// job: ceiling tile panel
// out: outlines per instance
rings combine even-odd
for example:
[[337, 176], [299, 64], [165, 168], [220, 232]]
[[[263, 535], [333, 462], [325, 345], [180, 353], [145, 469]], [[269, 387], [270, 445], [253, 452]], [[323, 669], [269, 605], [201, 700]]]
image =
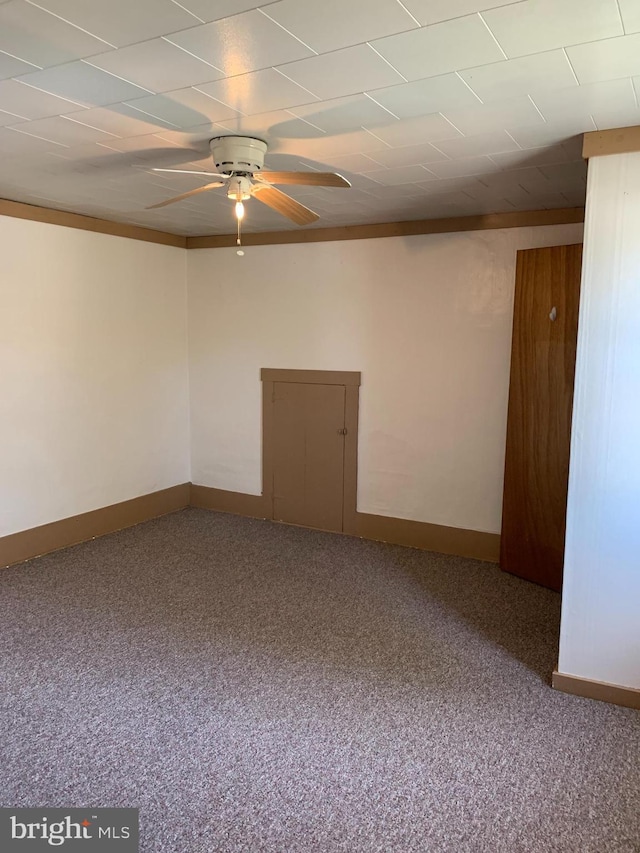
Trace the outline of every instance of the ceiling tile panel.
[[246, 115], [252, 115], [294, 107], [314, 100], [314, 95], [270, 67], [263, 70], [228, 78], [198, 86], [200, 90]]
[[443, 153], [452, 158], [471, 157], [480, 155], [500, 153], [518, 150], [519, 146], [505, 131], [498, 131], [492, 133], [468, 136], [440, 141], [437, 146]]
[[477, 14], [374, 41], [371, 45], [408, 80], [413, 80], [430, 77], [501, 60], [505, 56]]
[[271, 20], [256, 10], [197, 27], [171, 36], [170, 41], [223, 71], [225, 75], [234, 76], [311, 56], [313, 52]]
[[570, 157], [565, 147], [561, 143], [547, 148], [521, 150], [490, 155], [492, 160], [502, 169], [510, 169], [542, 166], [570, 162]]
[[381, 165], [377, 160], [375, 155], [370, 156], [358, 153], [350, 155], [333, 157], [328, 164], [341, 173], [354, 173], [369, 172]]
[[76, 28], [43, 10], [22, 0], [13, 0], [0, 6], [0, 49], [36, 66], [43, 67], [62, 63], [108, 50], [109, 46], [102, 41]]
[[14, 129], [36, 136], [66, 145], [73, 146], [102, 141], [107, 142], [113, 138], [110, 134], [60, 116], [55, 116], [12, 125]]
[[20, 80], [30, 85], [85, 106], [101, 106], [140, 96], [146, 94], [145, 90], [80, 60], [22, 76]]
[[419, 20], [422, 25], [429, 25], [439, 22], [470, 15], [479, 12], [517, 2], [517, 0], [403, 0], [404, 6]]
[[484, 102], [506, 99], [528, 94], [534, 92], [574, 86], [578, 85], [566, 55], [563, 49], [500, 62], [462, 71], [460, 75], [479, 97]]
[[445, 161], [429, 164], [429, 170], [438, 177], [445, 178], [484, 175], [494, 171], [498, 171], [498, 167], [487, 156], [479, 156]]
[[371, 153], [375, 159], [375, 152], [389, 147], [386, 143], [365, 130], [355, 131], [355, 132], [333, 135], [323, 135], [317, 138], [301, 139], [279, 139], [279, 150], [284, 153], [288, 153], [321, 163], [331, 156], [342, 156], [360, 153]]
[[181, 5], [204, 22], [210, 22], [228, 17], [261, 7], [267, 7], [275, 0], [183, 0], [179, 0]]
[[640, 125], [640, 109], [636, 108], [632, 113], [626, 110], [620, 110], [613, 107], [611, 108], [604, 108], [600, 111], [594, 113], [592, 117], [598, 130], [604, 130], [619, 127], [626, 127]]
[[0, 51], [0, 80], [18, 76], [22, 74], [27, 73], [31, 70], [36, 70], [37, 66], [17, 58], [3, 51]]
[[464, 134], [476, 134], [489, 133], [495, 131], [539, 124], [544, 124], [544, 120], [532, 101], [526, 97], [475, 105], [461, 110], [445, 110], [444, 113], [451, 123]]
[[413, 166], [401, 166], [383, 170], [373, 171], [364, 175], [384, 185], [393, 186], [405, 184], [411, 184], [427, 180], [432, 177], [431, 173], [426, 170], [423, 166], [419, 165]]
[[525, 2], [506, 6], [485, 12], [483, 17], [505, 52], [511, 58], [621, 35], [623, 31], [616, 0], [529, 0]]
[[146, 40], [197, 25], [197, 18], [170, 0], [108, 0], [108, 2], [89, 2], [89, 0], [38, 0], [38, 5], [67, 21], [104, 40], [114, 47], [118, 47]]
[[575, 138], [577, 134], [596, 130], [596, 126], [591, 117], [585, 117], [581, 119], [566, 120], [555, 123], [544, 123], [533, 126], [512, 129], [510, 133], [519, 145], [524, 149], [555, 145], [568, 142]]
[[443, 139], [450, 139], [462, 135], [442, 115], [435, 114], [396, 121], [386, 126], [373, 128], [372, 132], [389, 146], [396, 147], [421, 144], [427, 142], [436, 142]]
[[246, 117], [240, 116], [236, 118], [218, 123], [219, 132], [246, 134], [257, 136], [267, 141], [272, 151], [290, 151], [304, 157], [305, 149], [303, 143], [309, 140], [323, 139], [327, 136], [323, 132], [287, 111], [274, 111], [269, 113]]
[[11, 125], [15, 124], [21, 120], [20, 118], [15, 115], [11, 113], [0, 110], [0, 127], [5, 126]]
[[65, 110], [69, 117], [119, 137], [132, 137], [155, 133], [160, 129], [166, 129], [174, 126], [169, 123], [142, 113], [124, 104], [117, 104], [107, 107], [88, 109], [77, 112]]
[[369, 91], [369, 95], [399, 118], [408, 118], [438, 112], [445, 109], [458, 109], [479, 103], [479, 99], [456, 73], [443, 75]]
[[624, 25], [626, 34], [640, 32], [640, 3], [636, 0], [618, 0], [618, 2]]
[[14, 80], [0, 81], [0, 109], [26, 119], [33, 119], [60, 114], [79, 109], [80, 105], [69, 101]]
[[567, 52], [576, 74], [581, 84], [633, 76], [640, 74], [640, 33], [584, 44], [569, 48]]
[[330, 99], [361, 92], [402, 82], [402, 77], [396, 72], [373, 50], [367, 45], [360, 45], [282, 66], [279, 70], [288, 77], [323, 99]]
[[15, 155], [23, 156], [37, 155], [49, 151], [64, 148], [56, 143], [47, 140], [43, 140], [5, 127], [0, 127], [0, 149], [4, 157], [9, 157]]
[[347, 3], [342, 0], [281, 0], [265, 8], [265, 13], [299, 38], [317, 52], [323, 53], [412, 29], [419, 25], [397, 0], [376, 0], [373, 10], [371, 0], [351, 0]]
[[205, 62], [192, 56], [164, 39], [155, 39], [107, 53], [91, 59], [92, 64], [117, 76], [125, 78], [133, 83], [159, 93], [180, 89], [218, 79], [223, 76], [222, 72]]
[[427, 164], [441, 160], [447, 159], [447, 156], [438, 148], [445, 143], [439, 142], [437, 148], [429, 143], [390, 148], [372, 153], [371, 156], [377, 163], [388, 168]]
[[128, 105], [136, 109], [170, 123], [176, 127], [185, 129], [202, 125], [208, 122], [216, 122], [231, 118], [237, 115], [236, 111], [192, 87], [172, 92], [149, 96], [128, 101]]
[[636, 99], [631, 78], [622, 79], [588, 84], [577, 87], [559, 89], [533, 95], [533, 99], [547, 121], [551, 124], [574, 119], [579, 120], [594, 114], [615, 110], [633, 116], [637, 108]]
[[397, 120], [388, 111], [366, 96], [361, 94], [291, 109], [294, 114], [306, 120], [322, 130], [333, 134], [356, 130], [363, 126], [372, 127], [388, 124]]

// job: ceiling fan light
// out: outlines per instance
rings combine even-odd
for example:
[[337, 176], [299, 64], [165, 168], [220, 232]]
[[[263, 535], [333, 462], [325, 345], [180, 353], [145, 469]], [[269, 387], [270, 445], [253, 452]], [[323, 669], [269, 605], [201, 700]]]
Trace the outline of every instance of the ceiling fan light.
[[235, 213], [236, 217], [240, 222], [244, 218], [245, 212], [244, 204], [240, 201], [237, 201], [235, 205]]

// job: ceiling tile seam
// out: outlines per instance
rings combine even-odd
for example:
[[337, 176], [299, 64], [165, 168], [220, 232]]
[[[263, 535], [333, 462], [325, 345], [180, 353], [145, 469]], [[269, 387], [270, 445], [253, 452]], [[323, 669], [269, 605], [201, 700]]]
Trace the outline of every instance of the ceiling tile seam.
[[68, 115], [62, 114], [59, 117], [62, 119], [72, 122], [91, 129], [101, 132], [118, 139], [124, 138], [118, 134], [117, 134], [98, 128], [74, 118]]
[[87, 59], [78, 60], [101, 72], [109, 75], [136, 88], [141, 89], [152, 95], [159, 94], [156, 92], [146, 87], [136, 84], [131, 81], [112, 72], [106, 70], [95, 65]]
[[393, 66], [391, 62], [384, 57], [370, 42], [365, 42], [366, 46], [368, 47], [384, 61], [393, 71], [399, 75], [404, 82], [409, 82], [408, 78], [407, 78]]
[[624, 23], [624, 19], [621, 10], [619, 0], [615, 0], [618, 13], [623, 32], [626, 36], [626, 28]]
[[[322, 100], [320, 97], [306, 87], [290, 78], [278, 67], [272, 66], [271, 69], [282, 76], [290, 82], [295, 85], [302, 89], [310, 95], [315, 99], [315, 101], [303, 106], [311, 105], [311, 103], [316, 103]], [[230, 77], [226, 79], [235, 79]], [[237, 76], [244, 76], [242, 75], [234, 75]], [[261, 70], [267, 70], [266, 68]], [[250, 73], [255, 73], [253, 72], [247, 72]]]
[[580, 82], [575, 71], [573, 64], [570, 59], [567, 52], [566, 48], [562, 47], [562, 51], [570, 68], [574, 78], [577, 85], [580, 86]]
[[634, 78], [629, 78], [631, 83], [632, 89], [634, 95], [636, 106], [636, 107], [640, 107], [640, 100], [638, 95], [638, 91]]
[[[507, 129], [504, 130], [504, 131], [508, 137], [512, 140], [519, 150], [523, 150], [521, 146]], [[498, 153], [500, 152], [495, 152]]]
[[449, 155], [448, 155], [438, 147], [435, 143], [436, 142], [430, 142], [426, 144], [428, 144], [432, 147], [445, 158], [445, 159], [450, 161], [454, 159]]
[[[125, 101], [126, 102], [117, 102], [117, 104], [122, 104], [142, 114], [150, 117], [162, 122], [164, 124], [171, 126], [163, 129], [170, 130], [172, 127], [179, 131], [185, 130], [178, 125], [173, 124], [173, 123], [154, 114], [137, 107], [130, 103]], [[138, 134], [140, 137], [148, 134]], [[110, 106], [116, 105], [114, 103]], [[133, 138], [132, 136], [127, 138]]]
[[[17, 56], [9, 52], [4, 50], [0, 50], [0, 54], [2, 54], [23, 63], [30, 65], [35, 68], [39, 70], [44, 70], [42, 66], [37, 65], [37, 64], [30, 61]], [[25, 73], [30, 73], [29, 71]]]
[[13, 113], [9, 111], [4, 110], [0, 110], [0, 114], [4, 114], [10, 116], [14, 116], [19, 119], [25, 121], [30, 121], [30, 119], [21, 115]]
[[446, 121], [459, 133], [461, 137], [466, 137], [466, 134], [463, 133], [445, 114], [441, 112], [436, 113], [439, 114]]
[[[162, 137], [156, 133], [152, 133], [148, 136], [152, 136], [163, 141], [163, 142], [167, 142], [177, 148], [184, 148], [184, 146], [179, 143], [166, 139]], [[143, 136], [148, 134], [140, 134]], [[133, 138], [132, 136], [128, 138]], [[187, 150], [189, 149], [184, 149]]]
[[[223, 70], [211, 63], [188, 50], [180, 45], [172, 41], [167, 35], [159, 37], [164, 41], [170, 44], [195, 59], [205, 64], [221, 74], [224, 75]], [[146, 43], [143, 41], [127, 47], [140, 45]], [[152, 39], [146, 41], [152, 41]]]
[[297, 115], [292, 111], [293, 107], [292, 109], [284, 109], [283, 112], [285, 112], [292, 116], [295, 119], [303, 122], [314, 128], [316, 130], [320, 131], [323, 135], [327, 136], [327, 131], [320, 127], [314, 124], [306, 118]]
[[507, 53], [505, 52], [497, 38], [485, 20], [481, 12], [476, 13], [499, 49], [503, 55], [505, 60], [509, 59]]
[[24, 0], [29, 4], [39, 9], [47, 14], [60, 20], [74, 28], [92, 37], [114, 49], [117, 49], [117, 46], [95, 34], [85, 29], [63, 17], [39, 5], [33, 0]]
[[409, 10], [404, 4], [401, 0], [395, 0], [407, 14], [413, 19], [416, 24], [418, 28], [422, 28], [423, 25], [421, 23]]
[[36, 134], [20, 129], [14, 126], [8, 126], [3, 129], [29, 136], [33, 138], [37, 138], [43, 141], [68, 149], [72, 147], [72, 146], [57, 142], [46, 137], [40, 136]]
[[179, 0], [171, 0], [172, 3], [181, 9], [185, 12], [193, 17], [202, 24], [205, 24], [206, 22], [189, 9], [177, 1]]
[[454, 74], [467, 88], [477, 99], [481, 104], [485, 103], [475, 91], [471, 86], [461, 75], [458, 71], [455, 71]]
[[361, 127], [365, 132], [371, 135], [379, 142], [383, 143], [388, 149], [392, 149], [395, 147], [388, 143], [383, 139], [377, 136], [374, 131], [366, 127]]
[[360, 93], [370, 100], [397, 120], [400, 120], [398, 116], [390, 110], [383, 105], [378, 102], [375, 98], [366, 92]]
[[[197, 84], [196, 86], [187, 87], [187, 88], [198, 92], [216, 103], [226, 107], [232, 110], [240, 116], [243, 117], [247, 117], [247, 114], [234, 107], [230, 104], [223, 101], [213, 96], [199, 88]], [[168, 94], [166, 93], [158, 93], [161, 94]], [[207, 85], [205, 84], [198, 84], [201, 85]]]
[[548, 124], [549, 123], [544, 115], [535, 102], [533, 98], [530, 94], [526, 94], [528, 95], [526, 96], [531, 102], [534, 107], [541, 117], [543, 119], [544, 123]]
[[86, 105], [65, 97], [52, 93], [49, 91], [20, 79], [20, 76], [15, 78], [11, 78], [13, 81], [45, 94], [58, 98], [82, 109], [87, 109]]
[[311, 51], [315, 56], [319, 55], [319, 52], [317, 51], [308, 44], [269, 15], [262, 8], [258, 8], [256, 11], [263, 15], [266, 18], [276, 25], [286, 33], [290, 36], [295, 39], [306, 48]]

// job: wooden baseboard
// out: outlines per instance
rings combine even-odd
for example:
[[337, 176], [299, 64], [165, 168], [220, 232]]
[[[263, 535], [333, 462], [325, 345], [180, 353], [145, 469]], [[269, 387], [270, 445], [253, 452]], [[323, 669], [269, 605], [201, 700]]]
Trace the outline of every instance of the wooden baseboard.
[[[345, 534], [373, 540], [498, 563], [499, 558], [500, 535], [420, 522], [356, 512], [354, 520], [348, 523]], [[191, 485], [191, 506], [256, 518], [270, 518], [269, 506], [264, 497], [232, 492], [204, 486]]]
[[190, 505], [194, 507], [230, 513], [255, 518], [267, 518], [270, 514], [264, 497], [242, 493], [233, 492], [210, 487], [191, 484], [191, 492]]
[[499, 561], [500, 535], [421, 522], [357, 512], [355, 516], [354, 530], [345, 531], [359, 537], [432, 551], [496, 563]]
[[611, 703], [618, 705], [635, 709], [640, 709], [640, 689], [611, 684], [587, 679], [554, 671], [552, 678], [552, 685], [554, 689], [570, 694], [583, 697]]
[[[265, 497], [229, 491], [187, 483], [89, 512], [0, 538], [0, 566], [8, 566], [106, 534], [189, 506], [267, 520], [271, 515], [269, 501]], [[500, 535], [420, 522], [356, 512], [349, 521], [345, 534], [383, 542], [498, 563]]]
[[0, 566], [8, 566], [146, 521], [152, 518], [176, 511], [189, 505], [190, 487], [188, 483], [179, 485], [85, 513], [0, 538]]

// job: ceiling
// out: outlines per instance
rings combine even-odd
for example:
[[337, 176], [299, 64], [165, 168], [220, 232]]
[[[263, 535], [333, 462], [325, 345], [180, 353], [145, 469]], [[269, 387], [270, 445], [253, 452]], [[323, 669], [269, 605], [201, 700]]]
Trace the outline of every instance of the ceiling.
[[[208, 178], [152, 172], [152, 166], [212, 169], [207, 143], [211, 137], [238, 133], [261, 137], [270, 144], [265, 168], [339, 171], [352, 182], [352, 189], [285, 187], [289, 193], [320, 214], [319, 227], [579, 206], [584, 203], [586, 169], [581, 157], [580, 135], [585, 131], [640, 124], [640, 0], [275, 0], [37, 0], [0, 0], [0, 197], [188, 235], [229, 233], [233, 228], [232, 206], [220, 189], [154, 211], [143, 208], [208, 182]], [[247, 205], [245, 231], [280, 230], [298, 227], [255, 200]]]

